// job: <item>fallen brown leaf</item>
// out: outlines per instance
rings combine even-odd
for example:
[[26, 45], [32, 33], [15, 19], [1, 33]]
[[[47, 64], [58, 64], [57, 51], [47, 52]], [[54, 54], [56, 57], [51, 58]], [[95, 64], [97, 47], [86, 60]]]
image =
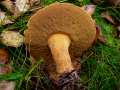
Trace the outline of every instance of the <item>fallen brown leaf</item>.
[[8, 61], [9, 57], [7, 50], [4, 48], [0, 48], [0, 74], [4, 74], [8, 73], [12, 71], [12, 69], [10, 65], [8, 65]]
[[40, 2], [40, 0], [16, 0], [16, 6], [20, 12], [25, 12], [34, 7], [39, 6]]
[[17, 9], [18, 7], [19, 12], [24, 12], [28, 11], [29, 7], [30, 9], [31, 4], [29, 0], [16, 0], [15, 4], [16, 2], [16, 5]]
[[13, 70], [12, 69], [10, 65], [2, 65], [4, 66], [0, 66], [0, 75], [9, 73]]
[[13, 13], [14, 11], [14, 3], [10, 0], [2, 0], [1, 3], [2, 4], [10, 11]]
[[[28, 10], [36, 8], [36, 6], [39, 6], [40, 0], [4, 0], [0, 2], [5, 6], [7, 9], [14, 14], [14, 16], [19, 16], [21, 13], [27, 12]], [[38, 7], [37, 8], [38, 8]]]
[[117, 37], [120, 38], [120, 25], [118, 25], [117, 28]]
[[[6, 74], [12, 72], [12, 67], [11, 67], [9, 63], [8, 65], [8, 51], [7, 53], [6, 49], [2, 48], [0, 48], [0, 75]], [[11, 81], [2, 81], [1, 79], [0, 84], [0, 90], [14, 90], [15, 86], [15, 82]]]
[[15, 86], [15, 82], [11, 81], [0, 81], [0, 90], [14, 90]]
[[23, 34], [22, 36], [19, 32], [15, 31], [3, 31], [0, 36], [1, 36], [1, 41], [4, 45], [14, 47], [18, 47], [23, 44], [24, 40]]
[[0, 11], [0, 25], [4, 25], [14, 23], [6, 16], [5, 12]]
[[108, 11], [104, 11], [106, 12], [101, 13], [101, 17], [102, 17], [109, 21], [110, 23], [115, 24], [115, 22], [111, 15], [110, 15]]
[[97, 5], [91, 5], [93, 4], [89, 5], [86, 5], [81, 8], [84, 9], [87, 13], [91, 15], [95, 12], [96, 6]]
[[107, 41], [105, 37], [100, 35], [99, 37], [98, 35], [98, 41], [102, 43], [106, 43], [106, 41]]
[[103, 0], [92, 0], [92, 2], [96, 4], [99, 4], [105, 1]]
[[107, 0], [111, 5], [120, 6], [120, 0]]
[[106, 43], [107, 40], [106, 39], [102, 34], [100, 26], [96, 26], [97, 36], [97, 40], [102, 43], [104, 43], [102, 44]]
[[96, 4], [100, 4], [104, 2], [108, 3], [109, 4], [115, 6], [120, 6], [120, 0], [92, 0], [92, 2]]
[[0, 51], [0, 64], [4, 64], [8, 63], [8, 57], [9, 59], [8, 52], [5, 50], [7, 49], [1, 48]]

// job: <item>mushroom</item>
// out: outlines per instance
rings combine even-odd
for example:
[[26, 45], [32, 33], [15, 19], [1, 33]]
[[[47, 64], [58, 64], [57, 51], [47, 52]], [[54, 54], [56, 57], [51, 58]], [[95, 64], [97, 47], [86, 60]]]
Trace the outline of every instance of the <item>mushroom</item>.
[[54, 3], [42, 9], [41, 9], [33, 15], [30, 19], [28, 23], [28, 28], [25, 32], [25, 43], [29, 52], [36, 60], [43, 56], [44, 59], [46, 64], [45, 68], [46, 67], [48, 74], [51, 80], [52, 80], [59, 86], [63, 86], [67, 83], [70, 83], [72, 79], [72, 82], [78, 79], [76, 70], [76, 66], [79, 66], [79, 64], [76, 59], [77, 58], [85, 51], [91, 46], [94, 41], [96, 37], [96, 30], [94, 22], [89, 14], [87, 13], [81, 8], [77, 6], [67, 3]]

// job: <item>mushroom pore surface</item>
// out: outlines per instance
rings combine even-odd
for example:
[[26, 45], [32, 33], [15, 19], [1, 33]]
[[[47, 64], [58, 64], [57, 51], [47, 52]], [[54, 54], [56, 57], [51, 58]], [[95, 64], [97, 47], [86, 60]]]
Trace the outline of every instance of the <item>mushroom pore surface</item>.
[[[94, 22], [91, 17], [90, 15], [89, 15], [83, 10], [79, 7], [71, 4], [65, 3], [54, 3], [36, 12], [30, 19], [28, 23], [28, 28], [25, 33], [25, 43], [27, 46], [28, 50], [29, 50], [31, 55], [36, 59], [38, 59], [41, 57], [42, 57], [47, 61], [48, 65], [51, 59], [52, 61], [52, 56], [48, 46], [48, 39], [52, 34], [59, 33], [63, 33], [67, 34], [70, 38], [71, 39], [71, 43], [69, 48], [69, 52], [71, 56], [71, 58], [80, 56], [82, 53], [90, 47], [95, 39], [96, 35], [96, 31]], [[53, 60], [52, 63], [54, 63]]]

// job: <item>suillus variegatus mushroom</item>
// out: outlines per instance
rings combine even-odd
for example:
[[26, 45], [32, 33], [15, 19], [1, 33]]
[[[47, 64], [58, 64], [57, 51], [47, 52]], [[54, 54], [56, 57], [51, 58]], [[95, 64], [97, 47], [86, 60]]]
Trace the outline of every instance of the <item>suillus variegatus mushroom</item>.
[[90, 14], [86, 13], [83, 9], [77, 6], [67, 3], [54, 3], [42, 9], [41, 9], [33, 15], [30, 19], [28, 23], [28, 28], [25, 33], [25, 43], [30, 53], [36, 60], [40, 58], [41, 57], [43, 57], [45, 61], [47, 70], [50, 78], [59, 86], [61, 86], [67, 83], [71, 83], [70, 79], [64, 79], [71, 75], [72, 75], [73, 79], [72, 82], [74, 82], [77, 78], [77, 73], [75, 72], [76, 68], [74, 64], [73, 66], [73, 63], [77, 62], [75, 58], [78, 57], [91, 46], [94, 41], [96, 37], [96, 30], [94, 22], [91, 17]]

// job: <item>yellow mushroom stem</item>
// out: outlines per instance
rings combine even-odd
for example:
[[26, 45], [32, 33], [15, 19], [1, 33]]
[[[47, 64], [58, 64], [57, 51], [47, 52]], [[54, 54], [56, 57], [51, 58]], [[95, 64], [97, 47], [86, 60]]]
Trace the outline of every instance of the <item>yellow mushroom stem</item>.
[[56, 69], [57, 73], [61, 74], [64, 73], [71, 72], [74, 68], [73, 67], [69, 53], [69, 48], [71, 41], [68, 35], [62, 34], [53, 34], [48, 40], [48, 45], [51, 51], [54, 61], [56, 65]]

